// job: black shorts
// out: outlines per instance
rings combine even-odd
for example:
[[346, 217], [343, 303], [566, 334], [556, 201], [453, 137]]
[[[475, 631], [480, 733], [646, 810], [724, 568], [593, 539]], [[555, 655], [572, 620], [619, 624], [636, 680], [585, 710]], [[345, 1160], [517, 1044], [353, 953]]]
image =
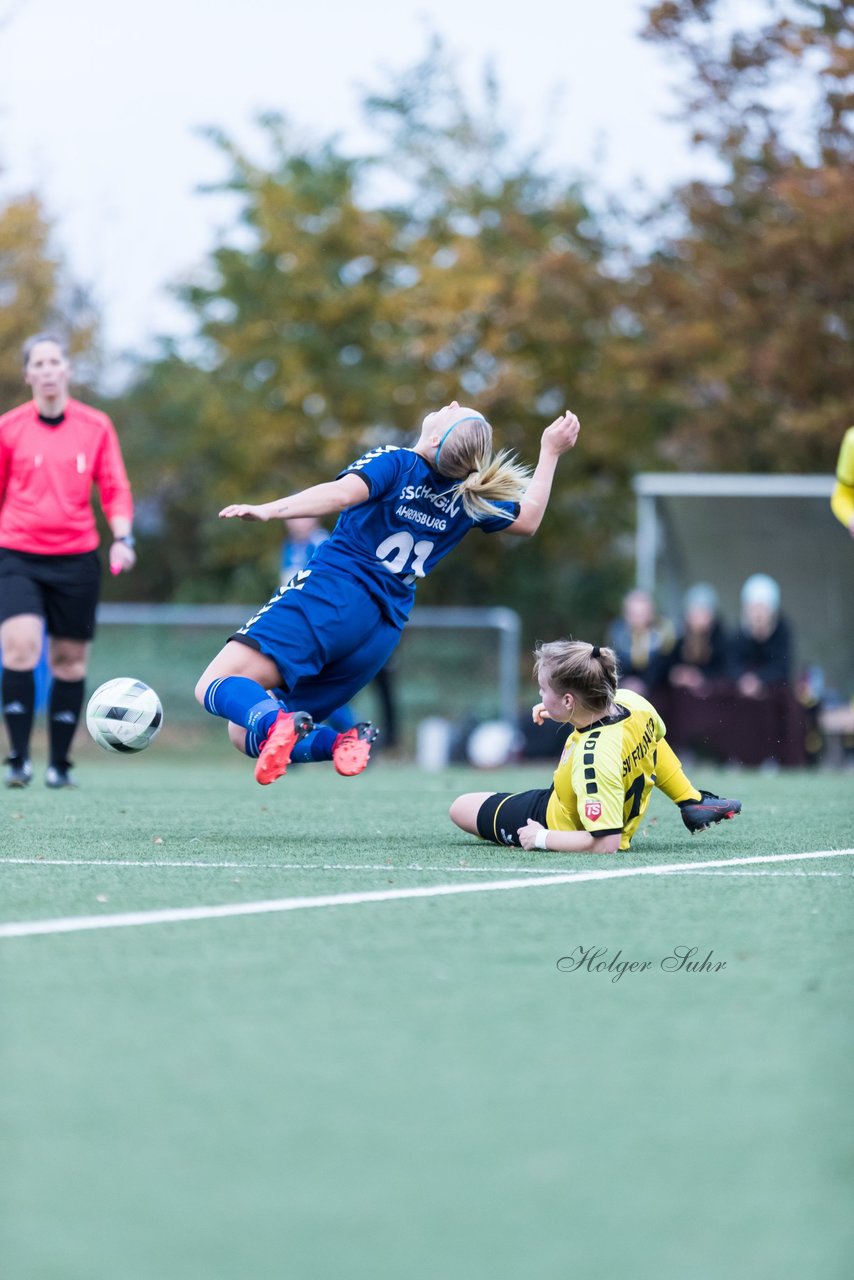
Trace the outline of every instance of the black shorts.
[[96, 551], [64, 555], [44, 555], [0, 548], [0, 622], [24, 614], [34, 614], [44, 619], [47, 634], [56, 638], [89, 641], [94, 637], [96, 610], [100, 592], [101, 562]]
[[543, 789], [534, 789], [519, 793], [494, 793], [480, 807], [477, 817], [478, 834], [484, 839], [497, 844], [521, 847], [517, 831], [532, 819], [546, 827], [546, 811], [553, 787]]

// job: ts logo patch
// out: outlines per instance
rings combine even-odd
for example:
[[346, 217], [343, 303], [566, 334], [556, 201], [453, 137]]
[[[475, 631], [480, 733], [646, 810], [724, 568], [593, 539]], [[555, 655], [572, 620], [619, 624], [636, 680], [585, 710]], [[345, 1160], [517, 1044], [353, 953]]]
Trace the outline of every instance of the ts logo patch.
[[585, 815], [589, 820], [594, 821], [598, 820], [602, 814], [602, 803], [598, 800], [587, 800], [585, 803]]

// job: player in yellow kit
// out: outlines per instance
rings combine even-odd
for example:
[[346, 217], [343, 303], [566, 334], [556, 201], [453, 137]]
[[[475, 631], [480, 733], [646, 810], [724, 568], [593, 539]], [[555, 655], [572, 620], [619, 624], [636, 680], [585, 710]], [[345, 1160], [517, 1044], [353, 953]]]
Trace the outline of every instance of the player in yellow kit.
[[665, 724], [651, 703], [638, 694], [618, 688], [616, 653], [582, 641], [559, 640], [536, 647], [536, 674], [539, 681], [541, 701], [533, 708], [534, 721], [541, 724], [546, 720], [572, 723], [574, 731], [567, 739], [550, 788], [519, 793], [470, 793], [456, 798], [449, 815], [459, 828], [493, 842], [555, 852], [614, 852], [628, 849], [655, 785], [680, 807], [684, 824], [693, 832], [740, 813], [741, 801], [721, 798], [693, 787], [665, 738]]
[[851, 536], [854, 537], [854, 425], [848, 430], [843, 438], [836, 469], [836, 484], [831, 499], [831, 507], [835, 516], [848, 530]]

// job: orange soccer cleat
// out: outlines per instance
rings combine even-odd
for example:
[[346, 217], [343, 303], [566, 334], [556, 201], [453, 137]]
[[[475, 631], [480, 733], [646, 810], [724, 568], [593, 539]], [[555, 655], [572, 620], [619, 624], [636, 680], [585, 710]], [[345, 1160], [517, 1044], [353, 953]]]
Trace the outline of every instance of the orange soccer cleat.
[[305, 711], [290, 712], [280, 711], [263, 744], [255, 768], [255, 780], [262, 785], [268, 785], [283, 776], [291, 759], [291, 754], [295, 743], [303, 738], [315, 728], [312, 717]]
[[376, 741], [379, 732], [370, 722], [362, 722], [338, 735], [332, 748], [332, 759], [337, 772], [344, 776], [353, 776], [362, 772], [369, 762], [371, 746]]

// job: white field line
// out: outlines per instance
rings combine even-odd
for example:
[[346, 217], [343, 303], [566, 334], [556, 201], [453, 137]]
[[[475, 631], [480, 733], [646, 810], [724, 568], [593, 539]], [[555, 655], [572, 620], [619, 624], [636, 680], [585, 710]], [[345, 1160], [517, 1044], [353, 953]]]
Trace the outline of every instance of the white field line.
[[557, 871], [570, 873], [574, 868], [548, 867], [443, 866], [412, 863], [357, 864], [299, 863], [276, 862], [272, 863], [252, 863], [232, 861], [118, 859], [82, 859], [6, 858], [0, 857], [0, 865], [20, 865], [68, 867], [218, 869], [250, 871], [265, 870], [345, 871], [387, 872], [404, 870], [449, 873], [527, 874], [536, 875], [553, 874]]
[[838, 877], [849, 877], [854, 876], [854, 871], [848, 872], [838, 871], [806, 869], [788, 870], [733, 870], [719, 869], [717, 870], [693, 870], [681, 873], [692, 877], [701, 876], [734, 878], [739, 877], [767, 878], [772, 877], [803, 878]]
[[[168, 869], [221, 869], [248, 872], [266, 870], [288, 871], [357, 872], [385, 872], [414, 871], [447, 874], [488, 874], [545, 876], [560, 873], [576, 876], [582, 873], [573, 867], [551, 867], [451, 866], [413, 863], [349, 864], [276, 862], [272, 863], [250, 863], [234, 861], [139, 859], [65, 859], [0, 857], [0, 865], [134, 869], [139, 868]], [[799, 869], [782, 871], [714, 869], [706, 871], [704, 863], [686, 869], [678, 874], [718, 876], [841, 877], [854, 874], [850, 872]]]
[[449, 896], [470, 893], [508, 891], [632, 877], [668, 875], [697, 870], [842, 857], [854, 854], [852, 848], [843, 850], [757, 856], [692, 863], [679, 863], [629, 868], [617, 868], [545, 875], [537, 879], [492, 881], [485, 883], [428, 886], [280, 899], [206, 906], [161, 909], [109, 915], [71, 917], [0, 924], [0, 939], [191, 921], [275, 913], [332, 906], [344, 906], [412, 899]]

